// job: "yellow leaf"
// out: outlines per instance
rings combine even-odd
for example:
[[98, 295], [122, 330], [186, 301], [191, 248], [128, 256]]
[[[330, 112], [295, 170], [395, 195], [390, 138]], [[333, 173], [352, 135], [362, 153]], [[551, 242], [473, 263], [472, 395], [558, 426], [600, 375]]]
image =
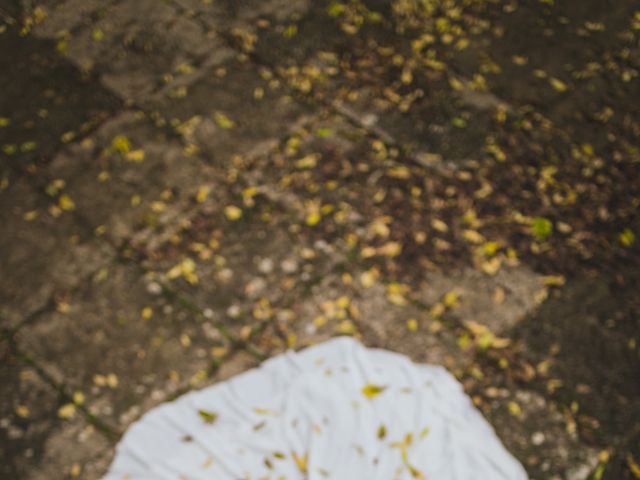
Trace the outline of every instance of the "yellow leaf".
[[568, 88], [566, 84], [560, 80], [552, 76], [549, 80], [551, 85], [553, 89], [559, 92], [565, 92]]
[[454, 308], [458, 305], [458, 301], [459, 297], [457, 292], [453, 290], [451, 291], [446, 293], [443, 297], [443, 304], [448, 308]]
[[483, 245], [482, 250], [483, 251], [484, 255], [489, 257], [494, 256], [497, 252], [499, 248], [499, 243], [495, 242], [490, 241], [492, 242], [487, 242]]
[[217, 419], [219, 414], [202, 409], [198, 410], [198, 414], [206, 424], [213, 424]]
[[214, 120], [218, 126], [224, 129], [231, 129], [235, 127], [235, 122], [233, 121], [223, 113], [221, 112], [217, 112], [215, 113], [214, 114]]
[[470, 230], [468, 229], [463, 231], [463, 238], [468, 242], [474, 244], [479, 244], [483, 242], [484, 241], [484, 237], [478, 232], [474, 230]]
[[390, 235], [390, 230], [387, 224], [389, 219], [388, 217], [376, 218], [369, 226], [369, 229], [373, 234], [382, 238], [386, 238]]
[[528, 62], [528, 58], [524, 56], [514, 55], [512, 58], [513, 63], [519, 66], [523, 66], [527, 64]]
[[416, 319], [409, 319], [407, 322], [407, 329], [412, 332], [416, 332], [418, 329], [418, 323]]
[[188, 94], [188, 90], [186, 86], [183, 85], [176, 88], [168, 92], [168, 96], [172, 98], [184, 98]]
[[403, 84], [408, 84], [412, 83], [413, 79], [413, 75], [411, 69], [409, 68], [404, 68], [401, 75], [401, 80]]
[[75, 416], [76, 408], [76, 406], [72, 403], [67, 403], [58, 409], [58, 416], [61, 418], [65, 419], [69, 419]]
[[492, 276], [497, 273], [501, 266], [501, 260], [498, 256], [491, 259], [481, 264], [481, 268], [483, 272], [487, 274]]
[[633, 231], [628, 228], [621, 233], [620, 232], [619, 239], [620, 243], [625, 247], [630, 247], [635, 241], [635, 235]]
[[69, 473], [72, 479], [73, 478], [78, 478], [80, 475], [82, 471], [81, 465], [77, 463], [74, 463], [71, 467]]
[[360, 282], [364, 288], [370, 288], [375, 282], [379, 276], [379, 271], [374, 267], [367, 271], [363, 272], [360, 276]]
[[232, 221], [236, 221], [240, 219], [241, 218], [243, 214], [242, 210], [238, 207], [233, 205], [228, 205], [230, 206], [225, 207], [224, 211], [227, 218]]
[[198, 278], [195, 272], [196, 266], [195, 262], [190, 258], [185, 258], [184, 260], [170, 269], [167, 273], [167, 278], [172, 279], [177, 278], [181, 276], [188, 282], [192, 284], [198, 283]]
[[522, 411], [521, 407], [515, 401], [511, 401], [508, 403], [508, 407], [509, 413], [513, 416], [521, 416], [523, 412]]
[[461, 81], [454, 77], [449, 78], [449, 83], [452, 88], [457, 91], [460, 91], [464, 89], [464, 85]]
[[305, 474], [307, 473], [308, 459], [308, 452], [304, 452], [306, 453], [302, 456], [299, 456], [294, 452], [292, 452], [292, 456], [296, 465], [297, 466], [301, 473]]
[[511, 344], [511, 340], [507, 338], [499, 337], [493, 337], [491, 343], [490, 347], [497, 349], [502, 349], [507, 347]]
[[92, 31], [92, 38], [94, 41], [99, 42], [103, 40], [104, 38], [104, 33], [101, 29], [97, 28]]
[[470, 345], [471, 340], [470, 336], [466, 333], [464, 333], [458, 337], [457, 343], [459, 347], [463, 350], [466, 350]]
[[60, 39], [56, 44], [56, 50], [60, 53], [65, 53], [68, 47], [68, 43], [67, 43], [66, 39]]
[[316, 167], [318, 161], [321, 155], [317, 154], [309, 154], [298, 160], [295, 163], [296, 168], [301, 169], [308, 169]]
[[336, 304], [339, 308], [344, 309], [345, 309], [349, 306], [351, 302], [348, 296], [341, 296], [341, 297], [337, 299]]
[[111, 148], [115, 151], [120, 153], [125, 154], [131, 150], [131, 144], [129, 140], [126, 136], [122, 135], [118, 135], [114, 137], [111, 143]]
[[631, 472], [636, 479], [640, 479], [640, 467], [633, 457], [631, 453], [628, 453], [626, 458], [627, 462], [627, 464]]
[[9, 118], [4, 117], [0, 117], [0, 127], [4, 127], [8, 126], [11, 122]]
[[75, 209], [75, 204], [71, 198], [66, 194], [62, 194], [59, 198], [58, 204], [61, 209], [65, 211], [70, 211]]
[[320, 213], [316, 212], [309, 214], [306, 218], [306, 224], [309, 226], [313, 226], [317, 225], [320, 221], [322, 217], [321, 217]]
[[402, 244], [398, 242], [392, 241], [394, 242], [389, 242], [378, 248], [377, 251], [380, 254], [390, 257], [395, 257], [399, 255], [402, 251]]
[[119, 381], [118, 377], [113, 373], [111, 373], [106, 376], [106, 383], [110, 388], [114, 389], [118, 386], [119, 382]]
[[336, 332], [343, 335], [346, 335], [351, 336], [358, 332], [357, 331], [356, 327], [351, 320], [343, 320], [336, 328]]
[[439, 302], [438, 301], [430, 310], [430, 315], [434, 317], [434, 318], [438, 318], [439, 317], [445, 312], [446, 308], [443, 303]]
[[182, 74], [189, 74], [193, 72], [194, 71], [194, 67], [188, 63], [181, 63], [181, 64], [177, 66], [175, 70], [179, 73]]
[[566, 280], [564, 276], [560, 275], [550, 275], [544, 277], [543, 281], [545, 286], [561, 286], [565, 284]]
[[38, 212], [37, 210], [33, 210], [31, 211], [25, 212], [23, 215], [23, 219], [26, 221], [33, 221], [38, 216]]
[[30, 410], [27, 406], [21, 405], [17, 405], [15, 408], [15, 413], [21, 418], [28, 418], [30, 414]]
[[5, 144], [4, 146], [3, 144], [2, 151], [7, 155], [11, 155], [15, 154], [17, 150], [17, 146], [14, 144]]
[[390, 302], [395, 305], [399, 306], [403, 306], [408, 304], [408, 300], [405, 298], [405, 294], [409, 292], [410, 288], [406, 285], [395, 282], [390, 282], [387, 287], [387, 297]]
[[373, 399], [385, 391], [386, 387], [373, 384], [367, 384], [361, 390], [363, 395], [369, 399]]
[[78, 405], [82, 405], [84, 403], [85, 399], [85, 397], [83, 393], [79, 391], [75, 391], [73, 395], [73, 400], [74, 404]]
[[142, 162], [145, 158], [145, 154], [144, 150], [140, 149], [139, 149], [128, 152], [126, 155], [126, 160], [136, 163], [138, 163]]
[[143, 320], [149, 320], [153, 315], [153, 311], [151, 307], [144, 307], [141, 311], [141, 315], [140, 315]]
[[196, 199], [197, 203], [202, 203], [205, 201], [208, 196], [210, 192], [210, 187], [208, 186], [204, 185], [200, 187], [199, 188], [196, 195]]
[[396, 166], [391, 168], [386, 172], [388, 176], [395, 178], [402, 179], [407, 179], [410, 177], [411, 173], [408, 167], [404, 166]]
[[361, 250], [360, 254], [362, 258], [370, 258], [376, 255], [376, 249], [370, 246], [366, 246]]
[[431, 219], [431, 224], [434, 229], [442, 233], [444, 233], [448, 232], [449, 228], [447, 224], [441, 220], [436, 218]]

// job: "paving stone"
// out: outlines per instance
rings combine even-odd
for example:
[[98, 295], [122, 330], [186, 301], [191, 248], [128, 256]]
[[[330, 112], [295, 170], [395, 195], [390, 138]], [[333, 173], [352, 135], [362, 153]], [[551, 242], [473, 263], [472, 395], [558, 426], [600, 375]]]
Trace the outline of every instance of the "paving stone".
[[185, 153], [179, 140], [167, 138], [166, 132], [158, 129], [142, 113], [126, 112], [108, 121], [85, 142], [71, 146], [55, 157], [47, 171], [50, 178], [65, 180], [65, 193], [75, 202], [75, 212], [99, 235], [104, 235], [118, 246], [131, 237], [137, 229], [156, 222], [174, 200], [196, 193], [199, 183], [194, 179], [207, 179], [208, 169], [200, 159]]
[[10, 185], [7, 190], [0, 193], [0, 222], [3, 226], [0, 238], [0, 268], [4, 273], [0, 280], [0, 322], [4, 328], [14, 328], [35, 312], [46, 307], [50, 301], [64, 302], [65, 296], [116, 255], [108, 244], [88, 233], [75, 222], [70, 212], [50, 210], [58, 204], [56, 197], [49, 198], [30, 186], [25, 178]]
[[102, 478], [106, 473], [115, 453], [115, 449], [112, 447], [108, 447], [104, 450], [99, 452], [90, 460], [83, 465], [81, 469], [81, 478], [89, 480], [97, 480]]
[[[94, 9], [89, 22], [79, 21], [84, 12], [78, 12], [74, 17], [76, 28], [68, 32], [61, 50], [81, 69], [95, 71], [105, 85], [123, 99], [134, 101], [143, 99], [162, 86], [164, 75], [178, 75], [188, 65], [214, 59], [222, 61], [233, 53], [213, 31], [205, 31], [200, 24], [185, 16], [181, 16], [176, 6], [170, 2], [156, 2], [152, 0], [132, 2], [113, 2]], [[48, 38], [59, 35], [56, 29], [65, 22], [68, 10], [73, 5], [65, 5], [54, 10], [49, 20], [45, 19], [36, 31]]]
[[190, 127], [183, 136], [186, 142], [195, 146], [207, 161], [219, 165], [229, 165], [231, 158], [234, 154], [255, 154], [256, 149], [264, 150], [275, 145], [308, 109], [293, 100], [268, 70], [260, 69], [245, 61], [234, 59], [222, 65], [201, 72], [200, 78], [189, 85], [181, 95], [177, 96], [170, 90], [154, 98], [148, 105], [153, 117], [174, 126], [185, 125]]
[[135, 266], [115, 265], [100, 272], [92, 282], [87, 282], [76, 294], [69, 296], [66, 309], [44, 315], [26, 331], [19, 332], [17, 341], [20, 348], [35, 359], [50, 376], [71, 390], [85, 394], [87, 408], [99, 418], [118, 429], [126, 426], [132, 419], [131, 408], [145, 408], [164, 399], [193, 379], [206, 378], [205, 372], [212, 362], [212, 349], [227, 347], [227, 343], [213, 326], [192, 312], [173, 305], [148, 284]]
[[487, 327], [494, 333], [499, 334], [508, 332], [527, 317], [536, 307], [544, 292], [544, 278], [522, 265], [512, 267], [504, 266], [493, 277], [477, 269], [470, 268], [444, 273], [428, 273], [425, 278], [424, 287], [420, 288], [417, 297], [429, 306], [439, 302], [448, 292], [454, 292], [457, 297], [456, 306], [451, 313], [462, 321], [471, 320]]
[[[628, 265], [616, 270], [616, 274], [570, 279], [565, 286], [552, 293], [538, 309], [530, 313], [524, 321], [514, 327], [510, 334], [513, 338], [526, 344], [527, 348], [521, 354], [534, 365], [546, 361], [549, 366], [549, 376], [555, 380], [557, 385], [551, 397], [561, 404], [580, 406], [576, 416], [581, 435], [594, 444], [619, 442], [628, 436], [640, 413], [640, 385], [632, 380], [640, 367], [640, 357], [637, 346], [640, 305], [637, 293], [640, 280], [636, 266]], [[547, 385], [539, 385], [540, 389], [548, 390]]]
[[[151, 409], [163, 402], [170, 402], [187, 392], [207, 387], [226, 380], [258, 366], [260, 362], [256, 357], [242, 350], [237, 351], [230, 351], [223, 358], [219, 358], [219, 366], [207, 375], [197, 374], [192, 378], [181, 381], [178, 389], [173, 386], [164, 389], [156, 389], [151, 392], [149, 397], [131, 406], [121, 416], [122, 431], [132, 423], [139, 419]], [[105, 471], [109, 464], [104, 459], [94, 468]], [[107, 452], [106, 458], [110, 464], [111, 452]]]
[[409, 303], [399, 305], [396, 300], [390, 300], [386, 287], [377, 281], [365, 288], [359, 282], [357, 272], [350, 272], [342, 265], [323, 275], [284, 309], [275, 314], [271, 329], [255, 340], [263, 349], [271, 354], [282, 351], [287, 348], [302, 348], [322, 342], [338, 335], [351, 335], [370, 347], [378, 347], [400, 352], [409, 355], [417, 362], [443, 364], [454, 370], [462, 365], [462, 358], [454, 336], [444, 328], [433, 328], [433, 322], [424, 311]]
[[267, 220], [274, 212], [268, 201], [255, 196], [256, 207], [248, 208], [240, 201], [236, 203], [244, 208], [242, 219], [229, 220], [224, 213], [225, 205], [205, 202], [203, 211], [191, 219], [188, 226], [149, 254], [143, 265], [155, 274], [159, 280], [170, 283], [172, 287], [184, 294], [215, 321], [222, 322], [235, 334], [242, 335], [244, 329], [270, 319], [274, 313], [273, 309], [295, 295], [298, 288], [303, 288], [304, 284], [323, 271], [325, 259], [315, 254], [311, 257], [303, 258], [302, 247], [294, 234], [289, 231], [287, 222]]
[[[58, 391], [42, 379], [36, 370], [8, 352], [4, 343], [0, 346], [2, 358], [0, 365], [0, 377], [3, 387], [0, 399], [0, 477], [5, 478], [22, 478], [30, 480], [57, 478], [70, 478], [74, 469], [84, 470], [86, 465], [91, 463], [96, 453], [109, 447], [106, 437], [85, 421], [80, 411], [71, 411], [71, 418], [60, 418], [59, 409], [69, 404]], [[97, 478], [97, 476], [84, 476], [81, 478]]]
[[566, 420], [553, 404], [535, 392], [520, 390], [511, 385], [506, 397], [493, 399], [488, 408], [482, 409], [507, 447], [518, 457], [528, 471], [531, 480], [552, 479], [582, 480], [587, 478], [597, 463], [597, 450], [583, 445], [575, 433], [568, 433]]
[[242, 27], [251, 28], [257, 19], [267, 19], [282, 23], [297, 15], [304, 13], [309, 7], [312, 2], [308, 0], [228, 0], [209, 2], [205, 2], [198, 0], [175, 0], [176, 3], [210, 27], [220, 31], [224, 31], [234, 28]]
[[46, 163], [62, 145], [72, 137], [81, 137], [91, 131], [120, 107], [121, 101], [94, 79], [84, 74], [64, 58], [56, 54], [54, 42], [29, 35], [22, 37], [15, 26], [0, 35], [0, 48], [3, 53], [0, 57], [0, 70], [4, 73], [0, 79], [0, 88], [3, 93], [0, 97], [0, 116], [7, 119], [8, 125], [0, 126], [0, 178], [8, 177], [10, 172], [17, 176], [31, 166]]
[[65, 32], [71, 32], [91, 23], [92, 20], [101, 17], [108, 8], [113, 8], [111, 7], [120, 0], [20, 0], [25, 14], [32, 13], [35, 9], [40, 8], [44, 13], [44, 17], [35, 27], [36, 33], [41, 36], [52, 38]]

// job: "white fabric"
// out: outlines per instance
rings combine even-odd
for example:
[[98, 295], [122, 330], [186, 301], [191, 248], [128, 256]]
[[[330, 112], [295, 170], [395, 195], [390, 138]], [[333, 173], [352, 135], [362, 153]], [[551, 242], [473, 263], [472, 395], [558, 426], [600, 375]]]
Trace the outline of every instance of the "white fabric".
[[[105, 480], [236, 480], [245, 479], [302, 480], [410, 479], [445, 480], [522, 480], [528, 478], [523, 468], [504, 448], [491, 427], [474, 407], [458, 382], [444, 369], [438, 366], [416, 365], [404, 356], [384, 350], [368, 349], [352, 339], [343, 337], [297, 352], [288, 352], [265, 362], [261, 367], [200, 391], [195, 391], [152, 410], [130, 428], [118, 446], [115, 459]], [[217, 414], [215, 421], [207, 414]]]

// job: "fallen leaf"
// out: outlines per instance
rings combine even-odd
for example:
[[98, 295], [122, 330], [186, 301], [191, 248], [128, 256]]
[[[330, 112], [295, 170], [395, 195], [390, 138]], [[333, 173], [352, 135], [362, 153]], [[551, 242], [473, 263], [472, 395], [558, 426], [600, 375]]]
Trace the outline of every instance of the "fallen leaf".
[[214, 424], [218, 417], [218, 414], [213, 412], [202, 409], [200, 409], [199, 411], [198, 409], [198, 414], [206, 424]]
[[215, 112], [214, 115], [214, 120], [216, 124], [220, 127], [224, 129], [231, 129], [235, 127], [235, 122], [233, 121], [223, 113], [221, 112]]
[[566, 84], [560, 80], [554, 77], [550, 77], [549, 81], [553, 89], [559, 92], [565, 92], [568, 88]]
[[385, 391], [387, 387], [373, 384], [367, 384], [361, 390], [363, 395], [369, 399], [373, 399], [381, 394]]
[[236, 221], [240, 219], [242, 217], [243, 213], [242, 209], [234, 205], [229, 205], [224, 208], [225, 216], [231, 221]]

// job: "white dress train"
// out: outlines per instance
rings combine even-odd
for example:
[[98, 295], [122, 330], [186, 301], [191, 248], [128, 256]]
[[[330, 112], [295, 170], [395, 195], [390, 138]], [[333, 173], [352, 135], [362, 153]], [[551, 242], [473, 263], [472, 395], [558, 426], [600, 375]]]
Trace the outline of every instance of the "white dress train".
[[415, 364], [400, 354], [378, 349], [368, 349], [353, 339], [340, 337], [298, 352], [288, 352], [266, 361], [261, 367], [199, 391], [192, 392], [150, 411], [129, 428], [117, 448], [116, 456], [104, 480], [320, 480], [393, 479], [458, 480], [525, 480], [527, 476], [522, 466], [504, 447], [488, 423], [474, 407], [458, 382], [443, 367]]

